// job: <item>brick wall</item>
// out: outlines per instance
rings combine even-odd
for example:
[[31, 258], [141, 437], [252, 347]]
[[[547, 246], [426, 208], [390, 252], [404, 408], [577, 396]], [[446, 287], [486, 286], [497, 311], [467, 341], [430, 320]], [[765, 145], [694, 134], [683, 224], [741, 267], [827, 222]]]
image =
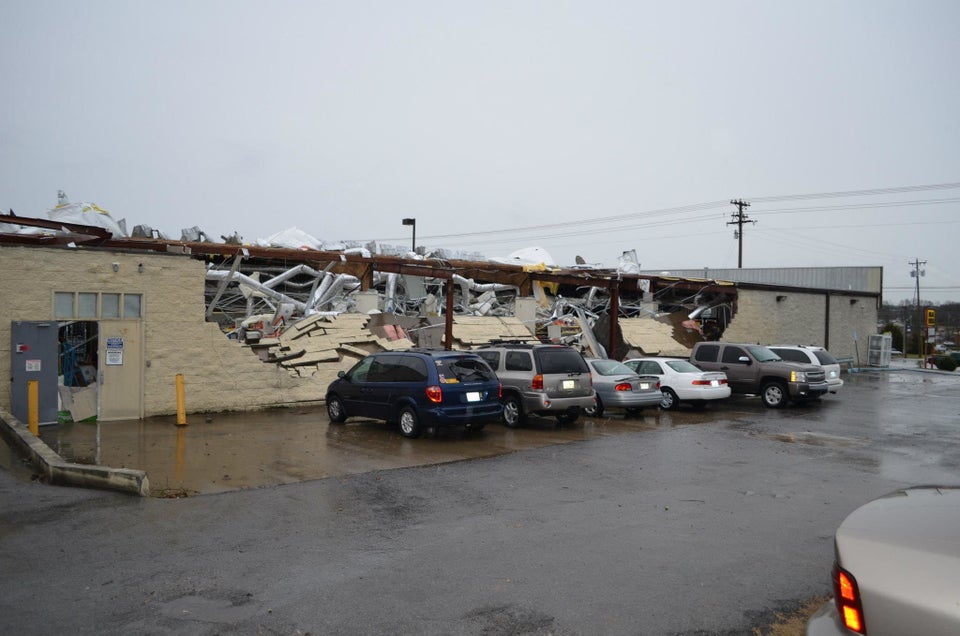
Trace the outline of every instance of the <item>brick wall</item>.
[[[246, 348], [226, 338], [216, 324], [205, 322], [204, 263], [187, 256], [158, 254], [17, 247], [0, 247], [0, 299], [0, 369], [10, 369], [10, 322], [53, 320], [54, 291], [138, 293], [143, 295], [144, 409], [146, 417], [176, 413], [175, 375], [184, 374], [186, 407], [189, 412], [253, 409], [322, 399], [326, 385], [312, 377], [297, 377], [288, 370], [262, 362]], [[8, 389], [0, 392], [0, 407], [10, 409], [11, 396]], [[113, 263], [118, 263], [118, 272], [113, 271]], [[137, 270], [142, 262], [143, 272]]]
[[[875, 299], [870, 297], [829, 296], [829, 343], [827, 343], [826, 323], [828, 302], [825, 294], [796, 291], [765, 291], [739, 289], [738, 295], [737, 313], [722, 337], [722, 341], [769, 344], [802, 344], [824, 346], [837, 358], [851, 358], [856, 365], [858, 349], [861, 361], [866, 364], [868, 335], [876, 333], [877, 312]], [[854, 332], [857, 332], [858, 342], [854, 343]]]

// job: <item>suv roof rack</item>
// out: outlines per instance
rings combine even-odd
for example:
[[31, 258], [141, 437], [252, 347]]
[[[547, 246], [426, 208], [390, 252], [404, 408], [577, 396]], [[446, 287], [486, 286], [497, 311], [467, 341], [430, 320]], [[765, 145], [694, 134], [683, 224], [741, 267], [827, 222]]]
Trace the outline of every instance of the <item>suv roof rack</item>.
[[545, 344], [554, 344], [552, 343], [545, 343], [532, 336], [530, 338], [525, 340], [517, 339], [491, 339], [486, 343], [480, 345], [480, 347], [507, 346], [530, 347]]

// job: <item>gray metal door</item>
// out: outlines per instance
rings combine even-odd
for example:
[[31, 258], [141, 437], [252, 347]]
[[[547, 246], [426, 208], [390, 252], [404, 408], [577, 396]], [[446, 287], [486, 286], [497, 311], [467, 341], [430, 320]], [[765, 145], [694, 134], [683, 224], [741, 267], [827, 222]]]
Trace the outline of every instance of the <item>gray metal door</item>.
[[29, 405], [28, 396], [28, 383], [34, 380], [38, 381], [39, 413], [39, 424], [56, 424], [58, 414], [58, 324], [54, 321], [32, 322], [14, 320], [11, 324], [11, 403], [13, 415], [25, 425], [28, 424]]

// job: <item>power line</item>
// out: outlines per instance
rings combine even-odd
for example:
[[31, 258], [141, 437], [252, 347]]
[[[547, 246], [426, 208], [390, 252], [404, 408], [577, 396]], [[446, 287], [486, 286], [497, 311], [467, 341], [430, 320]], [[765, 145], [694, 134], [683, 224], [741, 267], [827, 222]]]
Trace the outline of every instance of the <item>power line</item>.
[[930, 205], [954, 203], [960, 202], [960, 197], [956, 198], [936, 199], [926, 199], [905, 201], [885, 202], [879, 202], [859, 204], [847, 204], [832, 206], [818, 206], [795, 208], [786, 208], [766, 210], [762, 210], [762, 213], [767, 215], [799, 213], [801, 212], [845, 210], [880, 208], [922, 205]]
[[[702, 203], [571, 221], [507, 228], [424, 236], [421, 240], [453, 242], [471, 248], [493, 244], [497, 245], [527, 243], [533, 238], [542, 241], [555, 241], [563, 238], [616, 234], [622, 241], [624, 233], [680, 224], [688, 224], [711, 219], [714, 215], [686, 216], [691, 213], [717, 209], [725, 205], [721, 200]], [[960, 182], [944, 183], [844, 191], [757, 197], [752, 198], [752, 203], [833, 198], [883, 195], [930, 191], [941, 191], [960, 188]], [[960, 203], [960, 197], [931, 199], [915, 199], [904, 201], [885, 201], [870, 203], [852, 203], [763, 210], [758, 213], [768, 216], [806, 212], [853, 210], [908, 206], [921, 206]], [[738, 267], [742, 267], [743, 223], [756, 223], [740, 209], [732, 215], [733, 220], [726, 224], [737, 224], [738, 254]], [[686, 233], [681, 236], [658, 236], [657, 239], [684, 238], [695, 235]], [[947, 224], [951, 221], [913, 222], [913, 224]], [[404, 238], [376, 239], [382, 241], [408, 240]], [[883, 224], [874, 223], [864, 227], [876, 227]], [[854, 225], [830, 227], [859, 227]]]
[[946, 183], [892, 187], [870, 189], [807, 194], [786, 195], [762, 197], [751, 197], [752, 202], [764, 202], [811, 199], [826, 198], [837, 198], [859, 196], [873, 196], [877, 195], [924, 191], [956, 189], [960, 188], [960, 181], [951, 183]]
[[[669, 215], [706, 210], [723, 206], [725, 202], [709, 202], [705, 203], [649, 211], [565, 222], [553, 223], [539, 225], [472, 232], [426, 236], [421, 238], [433, 239], [460, 238], [467, 236], [499, 235], [505, 232], [515, 233], [520, 232], [541, 232], [545, 230], [564, 228], [578, 228], [577, 234], [581, 233], [580, 228], [585, 225], [592, 225], [622, 221], [643, 217], [651, 217]], [[615, 228], [605, 227], [600, 231], [618, 231], [619, 227]], [[672, 220], [666, 224], [685, 222], [685, 221]], [[695, 217], [699, 218], [710, 218], [708, 217]]]
[[[439, 240], [452, 238], [461, 239], [472, 236], [501, 235], [505, 233], [540, 232], [569, 227], [581, 228], [586, 225], [608, 224], [613, 222], [667, 215], [673, 215], [719, 208], [727, 204], [723, 201], [713, 201], [681, 206], [564, 222], [488, 230], [464, 233], [428, 235], [422, 239]], [[752, 203], [864, 196], [872, 196], [913, 192], [956, 189], [960, 188], [960, 182], [879, 188], [872, 189], [759, 197], [751, 197]], [[881, 202], [862, 204], [845, 204], [838, 206], [821, 206], [766, 210], [762, 212], [767, 215], [796, 213], [807, 211], [821, 211], [851, 209], [867, 209], [877, 207], [893, 207], [905, 205], [930, 205], [960, 202], [959, 198], [916, 200], [898, 202]], [[406, 237], [392, 237], [379, 240], [388, 241], [406, 240]], [[611, 228], [607, 227], [602, 231], [619, 231], [621, 227]]]
[[[589, 229], [574, 227], [555, 232], [538, 232], [537, 239], [549, 239], [620, 232], [627, 230], [635, 230], [669, 226], [716, 218], [716, 215], [701, 215], [701, 216], [659, 221], [649, 223], [611, 226]], [[512, 242], [524, 242], [528, 240], [526, 236], [516, 236], [521, 230], [504, 230], [499, 232], [489, 231], [474, 233], [465, 233], [426, 237], [432, 239], [444, 238], [451, 239], [458, 239], [465, 243], [473, 245], [492, 244], [500, 244]], [[475, 240], [464, 240], [468, 237], [491, 235], [491, 238]]]

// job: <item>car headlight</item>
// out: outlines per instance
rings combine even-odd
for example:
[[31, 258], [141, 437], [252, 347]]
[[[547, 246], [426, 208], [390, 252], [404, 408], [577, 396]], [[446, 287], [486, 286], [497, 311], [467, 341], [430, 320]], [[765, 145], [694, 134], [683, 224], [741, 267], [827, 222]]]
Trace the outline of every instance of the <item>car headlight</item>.
[[805, 372], [793, 371], [791, 374], [791, 382], [806, 382], [806, 376]]

